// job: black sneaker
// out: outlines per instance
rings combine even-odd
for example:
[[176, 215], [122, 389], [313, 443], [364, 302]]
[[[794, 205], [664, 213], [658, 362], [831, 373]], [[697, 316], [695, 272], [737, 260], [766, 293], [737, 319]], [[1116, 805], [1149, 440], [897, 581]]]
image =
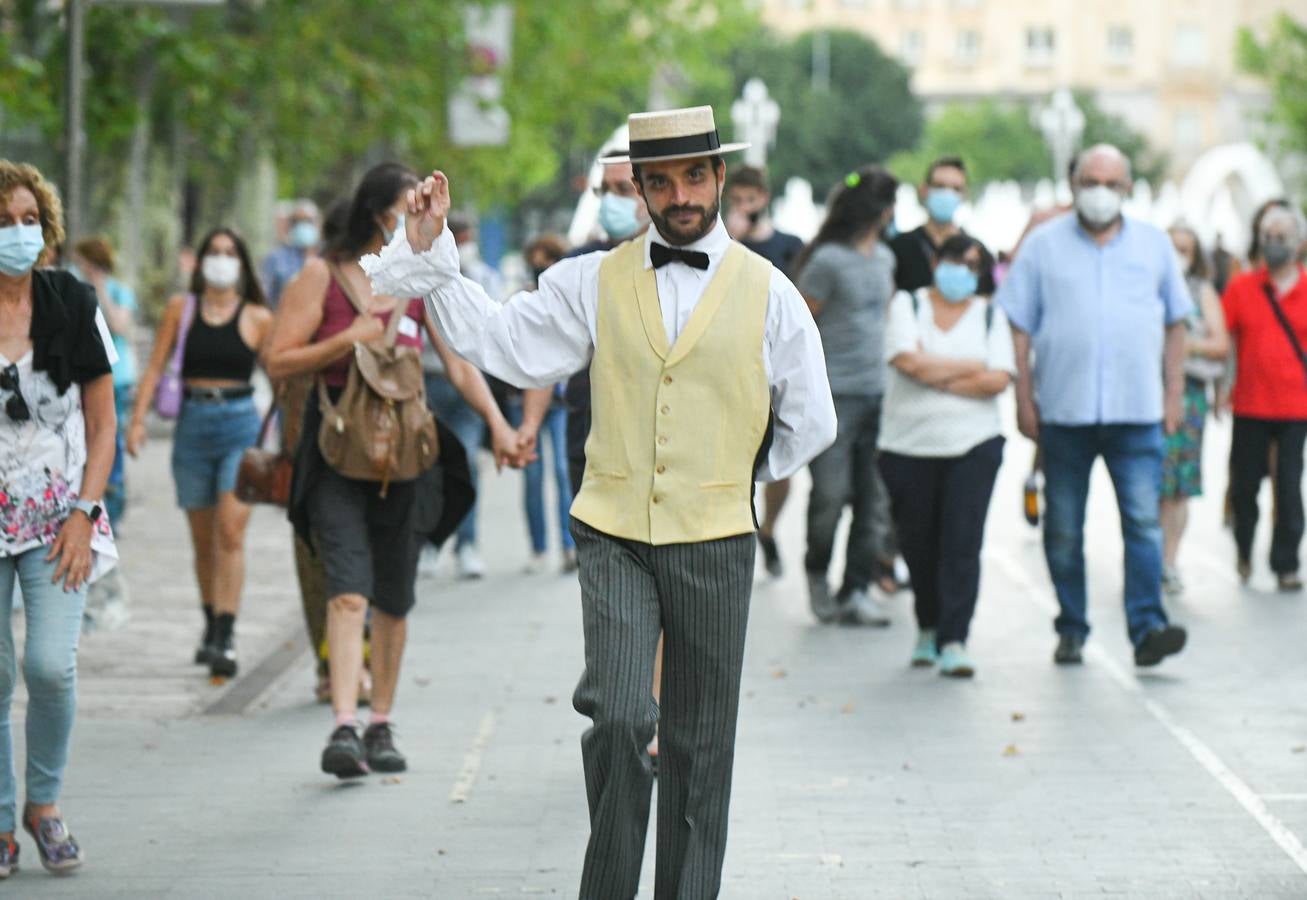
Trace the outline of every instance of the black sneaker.
[[1077, 665], [1083, 663], [1082, 651], [1084, 640], [1081, 638], [1070, 635], [1060, 635], [1054, 655], [1054, 662], [1059, 665]]
[[379, 772], [401, 772], [406, 770], [406, 758], [395, 748], [392, 730], [389, 723], [375, 723], [369, 725], [365, 731], [362, 740], [366, 750], [367, 764], [370, 769]]
[[211, 664], [212, 658], [212, 643], [214, 639], [213, 629], [212, 625], [207, 625], [202, 634], [201, 640], [195, 652], [194, 659], [194, 664], [207, 666]]
[[238, 669], [237, 658], [232, 638], [229, 636], [225, 638], [216, 639], [208, 648], [210, 659], [209, 663], [211, 676], [216, 677], [230, 678], [236, 676]]
[[321, 767], [324, 772], [335, 775], [342, 779], [357, 777], [368, 774], [369, 768], [365, 756], [364, 746], [356, 727], [351, 725], [343, 725], [336, 728], [331, 735], [321, 758]]
[[765, 568], [769, 575], [775, 578], [783, 576], [783, 566], [775, 539], [759, 531], [757, 536], [760, 547], [763, 553]]
[[1187, 634], [1184, 628], [1172, 624], [1154, 629], [1142, 639], [1136, 647], [1134, 656], [1136, 665], [1142, 667], [1156, 666], [1166, 657], [1180, 652], [1186, 644]]

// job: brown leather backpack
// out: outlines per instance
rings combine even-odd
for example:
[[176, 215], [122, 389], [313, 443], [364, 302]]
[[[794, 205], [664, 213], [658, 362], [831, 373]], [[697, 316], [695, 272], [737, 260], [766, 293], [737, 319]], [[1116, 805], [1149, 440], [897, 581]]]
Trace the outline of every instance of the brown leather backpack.
[[[406, 315], [406, 303], [400, 300], [391, 314], [382, 341], [355, 344], [345, 387], [334, 405], [321, 378], [318, 382], [318, 397], [323, 419], [318, 436], [319, 449], [325, 461], [340, 474], [351, 479], [380, 482], [380, 495], [385, 498], [390, 481], [413, 480], [437, 462], [439, 445], [435, 421], [426, 404], [425, 387], [419, 352], [415, 348], [396, 345], [399, 325]], [[368, 312], [338, 268], [332, 264], [330, 272], [360, 316]]]

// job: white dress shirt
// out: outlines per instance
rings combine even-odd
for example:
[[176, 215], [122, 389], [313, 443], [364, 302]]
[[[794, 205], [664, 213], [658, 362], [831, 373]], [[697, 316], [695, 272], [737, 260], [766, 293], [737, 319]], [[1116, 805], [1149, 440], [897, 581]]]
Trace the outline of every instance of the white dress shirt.
[[[448, 228], [444, 228], [431, 249], [416, 255], [400, 230], [379, 255], [366, 255], [360, 262], [376, 293], [393, 296], [425, 296], [427, 308], [449, 345], [478, 368], [516, 386], [526, 388], [548, 387], [587, 367], [593, 354], [599, 298], [599, 269], [604, 251], [562, 260], [541, 275], [536, 292], [520, 292], [501, 305], [492, 301], [478, 284], [460, 275], [457, 249]], [[763, 352], [775, 421], [773, 444], [757, 478], [768, 481], [786, 478], [835, 441], [836, 420], [819, 332], [801, 295], [783, 274], [774, 269], [769, 289]], [[731, 242], [720, 219], [707, 235], [683, 249], [705, 252], [710, 260], [706, 272], [676, 261], [654, 271], [658, 295], [669, 344], [675, 344]], [[644, 266], [650, 268], [649, 242], [667, 243], [653, 226], [645, 236]], [[632, 295], [631, 315], [639, 315]]]

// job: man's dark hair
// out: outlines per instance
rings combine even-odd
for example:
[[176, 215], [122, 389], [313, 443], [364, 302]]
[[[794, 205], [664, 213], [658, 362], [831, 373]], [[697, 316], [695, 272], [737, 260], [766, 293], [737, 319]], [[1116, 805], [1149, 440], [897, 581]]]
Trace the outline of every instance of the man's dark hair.
[[957, 169], [963, 173], [964, 177], [968, 175], [965, 163], [960, 157], [954, 156], [944, 156], [937, 159], [930, 163], [926, 172], [925, 179], [925, 183], [929, 184], [936, 171], [941, 168], [953, 168]]
[[730, 170], [725, 182], [725, 190], [728, 192], [734, 188], [752, 188], [767, 194], [771, 194], [766, 173], [762, 168], [745, 164]]
[[[718, 154], [707, 156], [708, 160], [715, 173], [721, 171], [725, 165], [723, 157]], [[633, 176], [636, 181], [643, 189], [642, 171], [642, 167], [640, 163], [632, 163]]]

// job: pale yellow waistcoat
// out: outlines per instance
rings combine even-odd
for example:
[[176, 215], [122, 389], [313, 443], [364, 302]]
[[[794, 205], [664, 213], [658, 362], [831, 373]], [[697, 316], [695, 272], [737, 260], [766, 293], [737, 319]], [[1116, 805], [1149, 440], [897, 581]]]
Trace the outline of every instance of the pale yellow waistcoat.
[[585, 475], [571, 514], [598, 531], [617, 537], [657, 545], [706, 541], [754, 531], [752, 499], [754, 466], [769, 423], [771, 396], [762, 352], [772, 264], [736, 243], [731, 245], [675, 343], [669, 348], [653, 268], [644, 268], [644, 237], [616, 247], [600, 264], [595, 350], [591, 368], [592, 425], [586, 445]]

